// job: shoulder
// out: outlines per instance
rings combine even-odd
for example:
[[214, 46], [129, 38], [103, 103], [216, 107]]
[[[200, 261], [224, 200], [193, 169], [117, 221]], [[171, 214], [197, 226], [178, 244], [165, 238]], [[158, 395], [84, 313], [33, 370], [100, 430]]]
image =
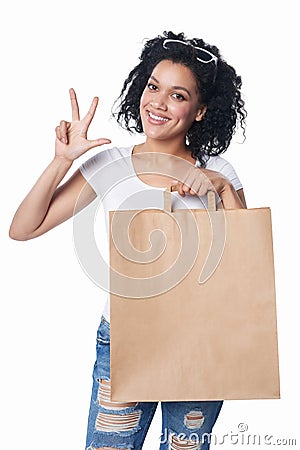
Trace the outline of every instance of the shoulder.
[[216, 156], [210, 156], [206, 164], [206, 168], [211, 170], [215, 170], [220, 171], [229, 167], [231, 167], [233, 168], [232, 164], [226, 159], [218, 155]]
[[106, 192], [107, 188], [114, 182], [116, 182], [126, 175], [126, 173], [130, 171], [130, 160], [132, 147], [113, 147], [102, 150], [82, 163], [79, 169], [82, 175], [96, 193]]
[[222, 173], [228, 180], [232, 183], [236, 190], [241, 189], [243, 188], [242, 184], [232, 164], [226, 159], [218, 155], [216, 156], [211, 156], [209, 159], [206, 164], [206, 168], [212, 170]]
[[95, 171], [101, 167], [112, 162], [116, 162], [131, 154], [132, 147], [110, 147], [99, 152], [91, 157], [81, 164], [80, 168], [79, 168], [82, 173], [90, 173]]

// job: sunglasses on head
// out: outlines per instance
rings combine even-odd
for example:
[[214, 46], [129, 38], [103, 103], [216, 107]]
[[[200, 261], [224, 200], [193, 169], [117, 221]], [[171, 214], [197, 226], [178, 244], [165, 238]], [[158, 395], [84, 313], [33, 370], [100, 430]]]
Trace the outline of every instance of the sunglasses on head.
[[168, 50], [168, 49], [172, 49], [172, 44], [181, 44], [186, 46], [191, 47], [195, 50], [196, 50], [195, 55], [196, 59], [200, 62], [206, 64], [213, 62], [214, 62], [215, 66], [215, 73], [213, 82], [215, 82], [217, 68], [217, 64], [218, 58], [213, 54], [207, 50], [193, 45], [193, 44], [179, 40], [171, 39], [165, 39], [163, 42], [163, 47]]

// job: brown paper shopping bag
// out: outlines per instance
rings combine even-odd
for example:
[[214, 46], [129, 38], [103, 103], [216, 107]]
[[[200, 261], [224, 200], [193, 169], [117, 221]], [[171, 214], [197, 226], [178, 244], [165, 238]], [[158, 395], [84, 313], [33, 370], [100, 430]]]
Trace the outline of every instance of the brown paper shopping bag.
[[165, 210], [154, 209], [110, 211], [110, 301], [111, 323], [111, 401], [191, 401], [202, 400], [279, 398], [279, 381], [275, 293], [271, 216], [270, 208], [216, 210], [214, 201], [209, 200], [209, 209], [179, 209], [171, 211], [171, 189], [165, 189]]

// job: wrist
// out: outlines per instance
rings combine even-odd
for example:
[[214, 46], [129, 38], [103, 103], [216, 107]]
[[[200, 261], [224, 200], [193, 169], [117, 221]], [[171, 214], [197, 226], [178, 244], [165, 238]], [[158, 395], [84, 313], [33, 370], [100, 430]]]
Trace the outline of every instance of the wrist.
[[64, 167], [68, 169], [72, 166], [73, 162], [73, 161], [63, 156], [59, 155], [55, 155], [52, 161], [60, 166]]
[[234, 188], [231, 182], [227, 180], [226, 181], [223, 186], [219, 194], [221, 197], [221, 199], [224, 194], [224, 196], [232, 194], [232, 193], [234, 190]]
[[232, 183], [229, 182], [225, 184], [223, 189], [222, 190], [219, 195], [220, 195], [224, 209], [235, 209], [244, 208], [244, 206], [241, 201]]

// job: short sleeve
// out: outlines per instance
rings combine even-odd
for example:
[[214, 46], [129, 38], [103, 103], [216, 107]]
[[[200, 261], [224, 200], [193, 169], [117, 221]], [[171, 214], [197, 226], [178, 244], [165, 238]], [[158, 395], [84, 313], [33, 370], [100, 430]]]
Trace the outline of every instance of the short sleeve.
[[236, 190], [242, 189], [243, 187], [241, 182], [235, 170], [231, 164], [226, 160], [219, 156], [215, 156], [217, 157], [211, 157], [208, 161], [205, 168], [209, 169], [214, 170], [223, 174], [231, 183], [235, 189]]
[[101, 166], [102, 161], [101, 160], [101, 152], [91, 157], [82, 164], [79, 168], [79, 170], [83, 176], [89, 184], [93, 189], [98, 196], [100, 192], [100, 186], [99, 179], [96, 175], [97, 172]]

